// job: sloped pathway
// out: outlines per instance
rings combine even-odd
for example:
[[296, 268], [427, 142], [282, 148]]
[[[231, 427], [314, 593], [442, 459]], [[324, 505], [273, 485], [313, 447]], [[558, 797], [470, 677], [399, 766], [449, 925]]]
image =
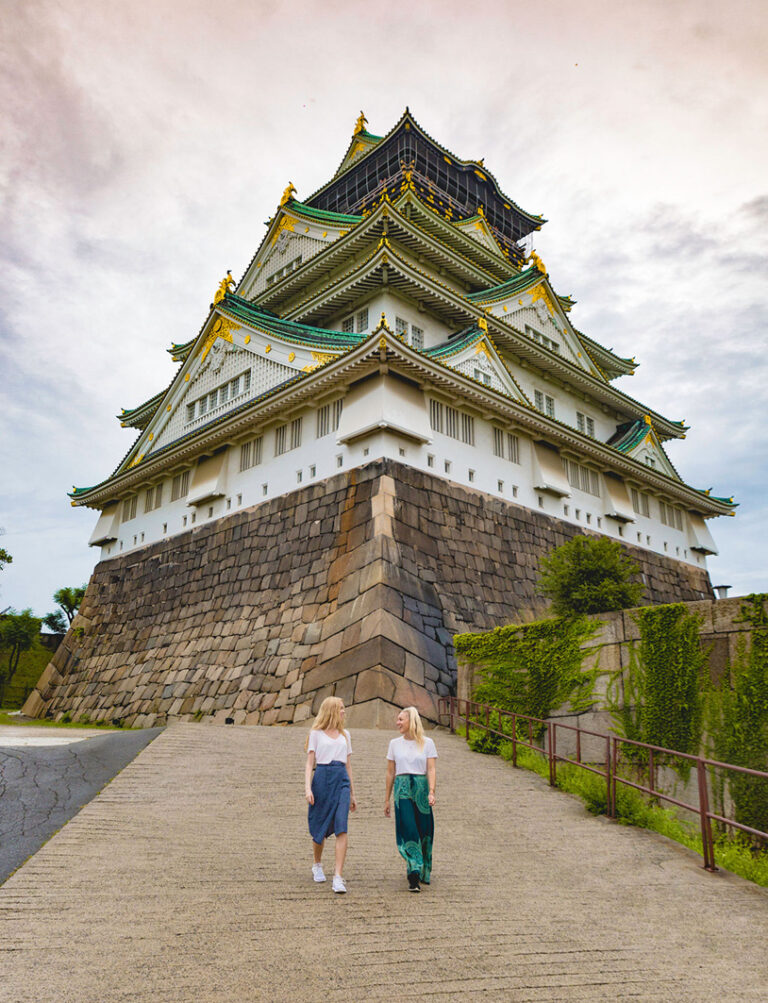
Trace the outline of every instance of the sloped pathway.
[[2, 726], [0, 730], [0, 884], [62, 826], [153, 739], [162, 729], [108, 732], [84, 729], [63, 729], [28, 726]]
[[382, 816], [385, 732], [352, 732], [360, 807], [351, 824], [346, 897], [311, 882], [303, 794], [303, 730], [176, 725], [161, 734], [91, 803], [0, 888], [0, 998], [6, 1003], [185, 1003], [273, 1001], [545, 1001], [563, 1000], [722, 1001], [765, 1000], [768, 981], [768, 894], [728, 874], [707, 875], [690, 853], [656, 836], [590, 818], [578, 803], [497, 759], [472, 754], [458, 737], [439, 732], [438, 806], [434, 881], [421, 895], [410, 895], [394, 844], [393, 823]]

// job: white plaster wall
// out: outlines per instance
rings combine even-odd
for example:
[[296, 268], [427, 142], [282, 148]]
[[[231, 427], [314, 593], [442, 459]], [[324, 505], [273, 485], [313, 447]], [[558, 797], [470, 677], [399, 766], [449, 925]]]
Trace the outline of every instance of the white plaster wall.
[[[623, 526], [604, 517], [602, 499], [572, 488], [570, 497], [558, 498], [533, 489], [532, 441], [519, 434], [520, 463], [493, 456], [493, 424], [474, 418], [475, 446], [430, 430], [431, 441], [421, 444], [389, 430], [375, 431], [349, 444], [339, 444], [335, 431], [319, 439], [316, 435], [316, 410], [309, 408], [297, 413], [303, 417], [302, 446], [275, 457], [275, 422], [262, 432], [262, 463], [240, 473], [240, 444], [228, 449], [226, 468], [226, 496], [196, 508], [188, 506], [186, 497], [171, 503], [171, 478], [164, 478], [163, 507], [144, 514], [144, 488], [139, 493], [136, 518], [120, 525], [118, 542], [101, 547], [101, 559], [107, 559], [179, 533], [196, 525], [279, 496], [378, 458], [390, 458], [452, 481], [623, 541], [698, 566], [705, 566], [705, 558], [690, 551], [684, 532], [663, 525], [658, 518], [636, 517], [636, 522]], [[653, 513], [658, 516], [658, 503], [653, 499]]]

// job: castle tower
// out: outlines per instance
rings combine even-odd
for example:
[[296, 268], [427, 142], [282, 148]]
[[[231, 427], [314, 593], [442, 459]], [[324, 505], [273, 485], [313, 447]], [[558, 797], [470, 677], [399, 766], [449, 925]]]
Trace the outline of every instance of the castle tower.
[[339, 169], [324, 187], [301, 201], [289, 184], [241, 281], [223, 279], [199, 334], [168, 349], [178, 368], [166, 388], [118, 418], [139, 435], [114, 473], [93, 487], [73, 490], [71, 503], [100, 512], [89, 543], [102, 553], [77, 622], [28, 703], [28, 711], [150, 723], [173, 717], [224, 717], [266, 723], [305, 720], [324, 696], [334, 691], [353, 705], [351, 719], [376, 724], [407, 702], [434, 718], [437, 698], [453, 686], [452, 632], [492, 627], [543, 607], [534, 590], [539, 556], [580, 531], [620, 540], [640, 564], [651, 601], [708, 597], [707, 554], [717, 553], [705, 520], [734, 512], [734, 502], [685, 485], [665, 453], [664, 441], [685, 436], [686, 427], [626, 395], [612, 383], [637, 367], [578, 331], [568, 318], [574, 301], [558, 293], [539, 255], [522, 250], [545, 221], [516, 206], [481, 162], [461, 160], [430, 137], [407, 111], [384, 138], [370, 134], [361, 115]]

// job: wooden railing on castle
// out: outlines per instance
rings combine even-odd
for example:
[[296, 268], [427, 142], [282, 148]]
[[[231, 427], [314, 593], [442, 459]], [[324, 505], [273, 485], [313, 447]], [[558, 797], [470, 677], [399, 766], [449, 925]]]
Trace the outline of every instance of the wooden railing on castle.
[[[516, 767], [518, 747], [529, 749], [545, 757], [549, 765], [549, 784], [556, 786], [558, 763], [567, 763], [605, 778], [608, 817], [616, 818], [617, 790], [619, 783], [652, 797], [698, 815], [702, 840], [703, 867], [710, 872], [716, 871], [714, 848], [713, 823], [742, 832], [757, 839], [768, 841], [768, 833], [751, 827], [712, 810], [710, 806], [711, 770], [720, 770], [746, 775], [768, 781], [768, 773], [647, 744], [615, 735], [592, 731], [573, 725], [539, 719], [456, 697], [444, 697], [439, 700], [439, 711], [443, 724], [447, 718], [451, 733], [463, 725], [468, 740], [471, 728], [482, 730], [512, 745], [511, 762]], [[656, 783], [658, 762], [672, 759], [688, 761], [697, 778], [698, 804], [685, 802], [660, 789]], [[621, 752], [627, 746], [647, 753], [647, 767], [641, 773], [649, 778], [647, 784], [621, 774]], [[604, 744], [605, 754], [604, 769], [600, 764], [585, 762], [582, 758], [582, 738], [586, 736]], [[558, 753], [558, 733], [567, 732], [575, 734], [575, 758]], [[536, 744], [533, 733], [543, 729], [542, 744]]]

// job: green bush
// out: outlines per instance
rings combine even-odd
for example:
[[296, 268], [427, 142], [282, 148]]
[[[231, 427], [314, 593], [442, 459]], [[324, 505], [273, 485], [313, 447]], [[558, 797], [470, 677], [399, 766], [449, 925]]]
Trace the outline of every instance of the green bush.
[[631, 560], [618, 542], [601, 537], [579, 535], [557, 548], [540, 560], [541, 573], [537, 589], [540, 594], [551, 599], [553, 612], [560, 616], [578, 616], [619, 610], [638, 606], [643, 598], [643, 585], [631, 579], [639, 573], [639, 567]]

